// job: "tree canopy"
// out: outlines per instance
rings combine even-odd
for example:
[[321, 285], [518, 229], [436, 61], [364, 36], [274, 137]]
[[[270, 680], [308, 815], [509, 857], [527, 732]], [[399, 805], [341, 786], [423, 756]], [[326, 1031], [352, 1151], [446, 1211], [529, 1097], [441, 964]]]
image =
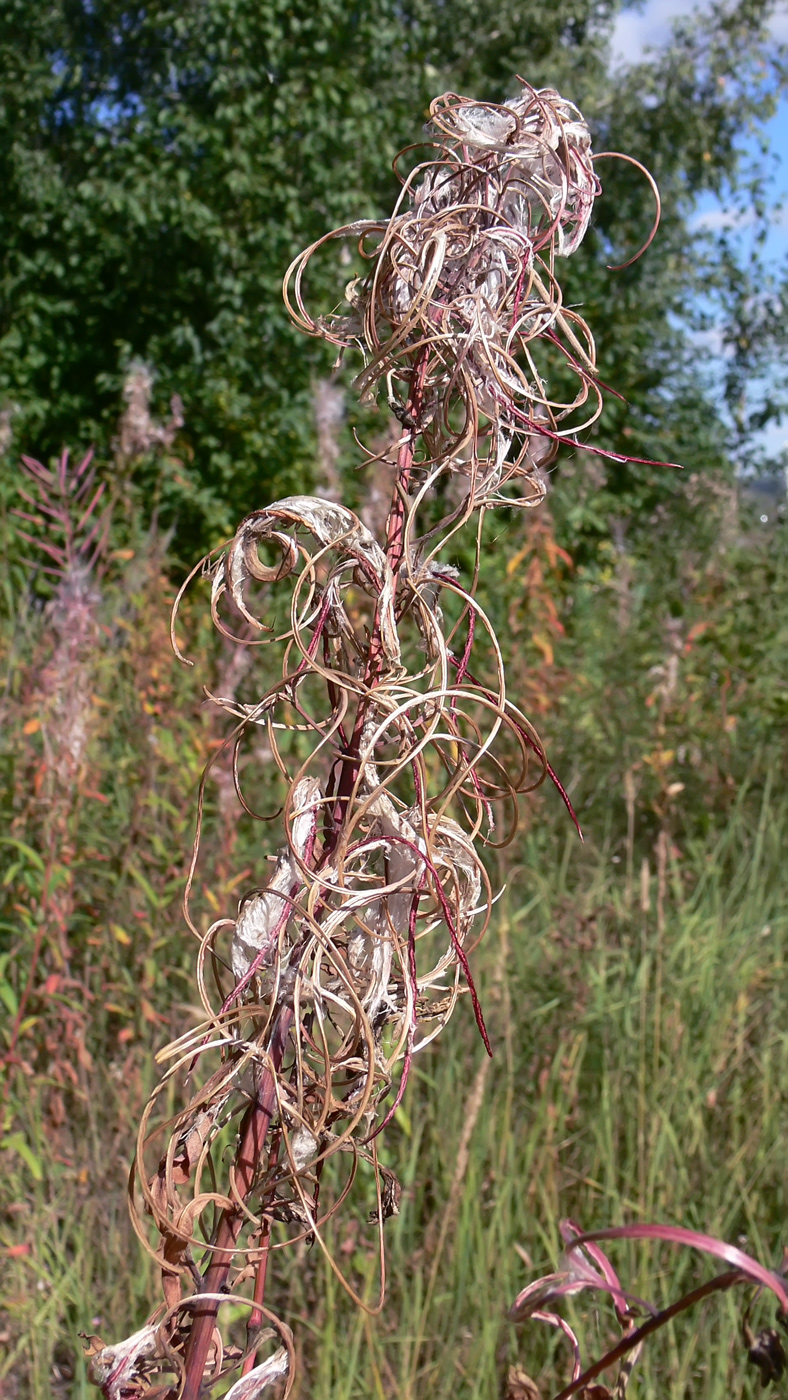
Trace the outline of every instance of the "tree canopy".
[[[606, 270], [638, 249], [651, 226], [653, 199], [639, 170], [614, 160], [599, 165], [605, 193], [585, 248], [566, 278], [567, 301], [582, 303], [599, 340], [603, 376], [628, 402], [612, 400], [597, 441], [632, 456], [677, 459], [692, 467], [725, 459], [725, 428], [687, 332], [688, 314], [701, 291], [713, 291], [719, 265], [688, 228], [698, 193], [735, 188], [743, 174], [741, 135], [772, 112], [783, 71], [766, 28], [770, 6], [759, 0], [717, 6], [705, 20], [686, 21], [656, 61], [610, 75], [609, 37], [618, 6], [609, 0], [377, 0], [129, 0], [52, 0], [33, 9], [22, 0], [4, 0], [0, 17], [0, 181], [0, 400], [13, 430], [13, 447], [44, 457], [67, 443], [109, 449], [125, 369], [136, 358], [153, 367], [160, 402], [178, 392], [186, 411], [179, 462], [167, 472], [160, 501], [186, 534], [204, 538], [225, 532], [239, 514], [308, 477], [315, 457], [311, 385], [330, 368], [324, 351], [291, 329], [280, 300], [281, 276], [297, 250], [344, 220], [387, 212], [396, 187], [390, 163], [398, 148], [418, 140], [430, 98], [448, 87], [498, 101], [515, 91], [518, 73], [534, 84], [556, 86], [581, 106], [594, 131], [596, 148], [630, 153], [652, 169], [663, 195], [663, 228], [646, 257], [620, 273]], [[646, 508], [671, 485], [648, 468], [606, 470], [597, 517]], [[334, 305], [348, 276], [335, 256], [312, 295]], [[586, 510], [577, 531], [596, 528]]]

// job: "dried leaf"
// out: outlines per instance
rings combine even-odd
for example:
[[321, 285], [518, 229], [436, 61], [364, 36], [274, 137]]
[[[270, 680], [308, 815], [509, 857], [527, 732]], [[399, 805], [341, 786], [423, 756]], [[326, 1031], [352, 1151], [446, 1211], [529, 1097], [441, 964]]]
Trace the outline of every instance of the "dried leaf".
[[225, 1396], [225, 1400], [255, 1400], [269, 1385], [287, 1374], [289, 1367], [289, 1356], [286, 1348], [281, 1347], [269, 1358], [235, 1383]]
[[539, 1388], [525, 1370], [519, 1366], [509, 1366], [503, 1400], [541, 1400], [541, 1394]]

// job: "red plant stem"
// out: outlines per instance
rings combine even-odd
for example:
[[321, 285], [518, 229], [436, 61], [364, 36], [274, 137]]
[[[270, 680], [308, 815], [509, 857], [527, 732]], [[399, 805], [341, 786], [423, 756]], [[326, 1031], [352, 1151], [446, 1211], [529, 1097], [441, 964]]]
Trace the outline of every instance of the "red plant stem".
[[[270, 1252], [271, 1220], [265, 1216], [261, 1230], [261, 1257], [258, 1262], [253, 1299], [255, 1305], [264, 1303], [267, 1274], [267, 1268]], [[269, 1152], [268, 1171], [278, 1163], [281, 1143], [281, 1131], [274, 1131], [272, 1138], [272, 1144]], [[263, 1312], [258, 1308], [253, 1308], [247, 1324], [247, 1335], [261, 1327], [263, 1322]], [[258, 1348], [254, 1347], [244, 1361], [241, 1374], [246, 1375], [255, 1367]]]
[[[419, 423], [423, 407], [423, 392], [429, 358], [429, 347], [424, 345], [413, 368], [405, 415], [411, 425], [400, 446], [398, 456], [398, 471], [386, 525], [386, 553], [392, 572], [396, 576], [403, 559], [405, 530], [405, 500], [410, 482], [415, 444], [419, 433]], [[378, 680], [384, 662], [379, 603], [376, 608], [364, 678], [367, 695], [360, 700], [349, 746], [343, 760], [333, 813], [334, 831], [329, 835], [323, 855], [324, 860], [332, 853], [345, 818], [350, 798], [359, 770], [358, 757], [368, 709], [368, 695]]]
[[469, 614], [467, 639], [462, 657], [457, 668], [457, 676], [456, 681], [457, 685], [461, 685], [467, 673], [474, 641], [476, 616], [475, 612], [472, 609]]
[[[293, 1008], [282, 1007], [276, 1017], [269, 1048], [273, 1068], [263, 1071], [254, 1101], [247, 1110], [241, 1125], [239, 1146], [235, 1160], [235, 1184], [239, 1196], [245, 1201], [252, 1189], [272, 1118], [277, 1106], [275, 1075], [281, 1065], [294, 1016]], [[199, 1400], [205, 1369], [220, 1303], [213, 1299], [195, 1307], [185, 1355], [185, 1379], [179, 1400]], [[247, 1216], [237, 1207], [223, 1211], [220, 1219], [211, 1261], [203, 1277], [204, 1292], [211, 1294], [221, 1292], [226, 1283], [240, 1231]], [[169, 1393], [168, 1400], [176, 1400], [177, 1389]]]
[[558, 1393], [554, 1400], [571, 1400], [572, 1396], [585, 1389], [592, 1380], [635, 1348], [650, 1335], [660, 1329], [673, 1318], [715, 1292], [725, 1291], [739, 1282], [752, 1282], [741, 1270], [732, 1270], [719, 1275], [687, 1294], [655, 1316], [650, 1318], [638, 1328], [630, 1332], [613, 1348]]
[[[253, 1299], [256, 1304], [262, 1304], [264, 1300], [270, 1239], [270, 1225], [267, 1219], [263, 1225], [261, 1240], [262, 1256], [258, 1262]], [[262, 1325], [263, 1313], [256, 1308], [251, 1311], [247, 1330], [252, 1331]], [[255, 1366], [257, 1353], [255, 1348], [248, 1355], [242, 1366], [242, 1375], [248, 1374]]]
[[[282, 1006], [275, 1021], [269, 1052], [274, 1070], [264, 1071], [255, 1099], [246, 1112], [240, 1130], [241, 1139], [235, 1161], [235, 1184], [241, 1199], [245, 1201], [252, 1188], [276, 1105], [275, 1074], [281, 1064], [294, 1017], [292, 1008]], [[406, 501], [421, 410], [430, 349], [424, 346], [413, 368], [406, 413], [411, 425], [399, 449], [397, 478], [387, 521], [386, 555], [395, 576], [404, 555]], [[364, 679], [366, 694], [359, 703], [350, 744], [344, 757], [336, 794], [333, 829], [325, 842], [322, 860], [326, 860], [335, 846], [345, 818], [359, 766], [359, 754], [368, 705], [368, 695], [381, 674], [383, 653], [379, 603], [376, 607]], [[171, 1390], [166, 1400], [199, 1400], [219, 1306], [215, 1300], [196, 1305], [185, 1353], [185, 1377], [181, 1393]], [[245, 1216], [239, 1208], [225, 1209], [220, 1218], [211, 1261], [203, 1277], [204, 1293], [219, 1293], [225, 1286]], [[267, 1256], [266, 1251], [256, 1279], [254, 1302], [263, 1301]], [[315, 651], [326, 619], [322, 612], [308, 653]]]

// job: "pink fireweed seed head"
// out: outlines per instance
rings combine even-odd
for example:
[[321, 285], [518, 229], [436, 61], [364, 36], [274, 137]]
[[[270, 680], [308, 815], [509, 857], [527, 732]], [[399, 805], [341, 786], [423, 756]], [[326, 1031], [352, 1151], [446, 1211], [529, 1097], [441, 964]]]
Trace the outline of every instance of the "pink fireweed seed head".
[[184, 425], [183, 403], [177, 393], [170, 399], [170, 417], [167, 423], [156, 422], [151, 414], [151, 400], [154, 384], [154, 375], [150, 366], [139, 360], [135, 360], [128, 367], [123, 386], [124, 410], [118, 425], [118, 433], [113, 445], [115, 452], [120, 463], [128, 463], [151, 452], [171, 448], [178, 432]]

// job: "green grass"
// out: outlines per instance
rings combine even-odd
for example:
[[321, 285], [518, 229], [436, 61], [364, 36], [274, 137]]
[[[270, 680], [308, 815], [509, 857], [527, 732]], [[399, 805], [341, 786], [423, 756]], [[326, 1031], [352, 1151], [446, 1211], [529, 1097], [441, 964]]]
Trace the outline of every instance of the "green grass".
[[[660, 939], [656, 913], [625, 908], [621, 882], [599, 852], [584, 852], [564, 880], [532, 873], [545, 868], [543, 851], [529, 847], [495, 934], [507, 938], [506, 972], [497, 1001], [487, 996], [496, 1047], [462, 1185], [452, 1201], [451, 1178], [480, 1047], [474, 1049], [466, 1015], [426, 1059], [406, 1104], [408, 1118], [389, 1147], [404, 1183], [403, 1210], [390, 1233], [391, 1290], [386, 1313], [367, 1328], [329, 1291], [309, 1349], [314, 1369], [304, 1393], [344, 1400], [381, 1394], [411, 1400], [497, 1396], [504, 1362], [515, 1358], [548, 1387], [557, 1381], [558, 1355], [551, 1339], [533, 1322], [516, 1332], [503, 1320], [503, 1310], [529, 1278], [550, 1268], [558, 1254], [557, 1220], [570, 1214], [588, 1228], [648, 1218], [693, 1225], [734, 1240], [746, 1233], [752, 1249], [769, 1262], [779, 1260], [785, 1204], [781, 1129], [786, 1085], [784, 954], [788, 926], [782, 858], [787, 812], [767, 795], [754, 833], [740, 813], [722, 839], [669, 868]], [[651, 1344], [638, 1393], [726, 1397], [745, 1386], [734, 1299], [727, 1299]], [[711, 1270], [666, 1252], [638, 1257], [617, 1255], [634, 1292], [664, 1302]], [[454, 1214], [439, 1257], [434, 1251], [445, 1211]], [[595, 1309], [588, 1307], [585, 1332], [593, 1344]], [[531, 1255], [535, 1273], [529, 1273], [516, 1246]], [[531, 899], [522, 905], [516, 888], [528, 884]]]
[[[586, 577], [573, 584], [572, 621], [551, 668], [528, 650], [528, 633], [509, 629], [507, 583], [484, 585], [509, 651], [510, 689], [530, 705], [530, 681], [545, 689], [541, 720], [551, 757], [573, 791], [588, 840], [581, 846], [555, 795], [543, 791], [525, 804], [525, 830], [508, 852], [507, 890], [474, 963], [496, 1057], [487, 1062], [466, 998], [436, 1045], [419, 1057], [405, 1100], [380, 1149], [403, 1183], [401, 1215], [386, 1225], [389, 1276], [385, 1309], [373, 1318], [354, 1308], [317, 1246], [275, 1256], [269, 1301], [294, 1328], [301, 1365], [296, 1400], [498, 1400], [508, 1365], [518, 1361], [549, 1395], [570, 1372], [566, 1347], [541, 1323], [512, 1328], [504, 1314], [521, 1287], [557, 1262], [560, 1218], [570, 1215], [588, 1228], [652, 1218], [706, 1229], [776, 1263], [785, 1236], [786, 956], [788, 893], [785, 755], [788, 553], [776, 541], [681, 565], [683, 645], [676, 691], [654, 698], [675, 598], [646, 565], [626, 631], [619, 629], [613, 585]], [[130, 1228], [124, 1198], [139, 1115], [155, 1080], [154, 1052], [193, 1022], [193, 947], [178, 908], [201, 768], [221, 740], [221, 725], [200, 702], [199, 682], [222, 692], [227, 663], [196, 607], [181, 622], [188, 650], [202, 659], [198, 675], [173, 664], [166, 627], [168, 582], [142, 540], [135, 564], [104, 584], [105, 638], [94, 659], [90, 758], [85, 778], [55, 833], [50, 883], [68, 894], [67, 967], [55, 941], [43, 945], [0, 1124], [0, 1387], [4, 1400], [80, 1400], [89, 1396], [78, 1331], [117, 1341], [139, 1326], [160, 1297], [159, 1282]], [[39, 615], [18, 600], [0, 635], [9, 677], [0, 765], [5, 873], [0, 882], [0, 1034], [5, 1049], [46, 908], [47, 708], [41, 676], [49, 642]], [[728, 1294], [651, 1342], [632, 1382], [633, 1394], [653, 1400], [724, 1400], [757, 1388], [740, 1342], [741, 1297]], [[199, 870], [196, 911], [202, 923], [233, 909], [240, 890], [259, 883], [275, 832], [249, 820], [224, 821], [213, 779], [207, 789], [205, 858]], [[373, 1301], [377, 1289], [370, 1178], [362, 1171], [347, 1208], [328, 1229], [327, 1240], [355, 1289]], [[611, 1252], [632, 1290], [661, 1304], [712, 1273], [713, 1265], [689, 1256], [621, 1245]], [[568, 1311], [593, 1356], [612, 1339], [610, 1310], [580, 1301]], [[248, 777], [255, 806], [275, 810], [270, 766], [250, 752]], [[254, 694], [263, 677], [252, 671], [242, 683]], [[487, 567], [506, 568], [504, 550]]]
[[[554, 827], [525, 836], [487, 943], [476, 959], [496, 1057], [487, 1067], [466, 1001], [436, 1046], [425, 1053], [382, 1150], [404, 1185], [400, 1217], [387, 1223], [389, 1292], [383, 1314], [369, 1319], [349, 1302], [317, 1247], [278, 1259], [270, 1299], [295, 1329], [303, 1364], [296, 1394], [316, 1400], [466, 1400], [498, 1397], [507, 1365], [517, 1359], [546, 1391], [570, 1371], [566, 1352], [540, 1323], [513, 1329], [503, 1314], [521, 1286], [557, 1261], [559, 1219], [569, 1214], [588, 1228], [650, 1218], [696, 1226], [735, 1241], [742, 1235], [767, 1263], [779, 1259], [785, 1214], [783, 1125], [788, 1074], [788, 1022], [784, 968], [788, 930], [788, 874], [784, 866], [788, 813], [778, 784], [766, 783], [759, 797], [744, 791], [723, 833], [667, 859], [661, 891], [652, 855], [648, 904], [606, 847], [569, 841], [561, 859]], [[156, 1298], [157, 1284], [127, 1226], [122, 1186], [135, 1120], [151, 1071], [98, 1064], [86, 1079], [85, 1131], [53, 1162], [51, 1130], [27, 1108], [23, 1122], [30, 1161], [7, 1149], [3, 1245], [29, 1244], [29, 1254], [8, 1257], [4, 1269], [6, 1354], [0, 1365], [4, 1395], [38, 1399], [96, 1394], [86, 1384], [76, 1336], [79, 1329], [116, 1340], [139, 1324]], [[639, 1395], [717, 1400], [756, 1390], [739, 1338], [740, 1299], [731, 1294], [654, 1339], [632, 1383]], [[633, 1291], [662, 1303], [711, 1273], [711, 1265], [663, 1248], [657, 1252], [622, 1246], [614, 1256]], [[374, 1229], [363, 1223], [371, 1204], [369, 1181], [363, 1178], [349, 1213], [339, 1218], [327, 1236], [356, 1289], [375, 1295]], [[576, 1303], [569, 1312], [592, 1350], [611, 1334], [608, 1311]], [[462, 1180], [456, 1182], [458, 1151], [477, 1102]]]

